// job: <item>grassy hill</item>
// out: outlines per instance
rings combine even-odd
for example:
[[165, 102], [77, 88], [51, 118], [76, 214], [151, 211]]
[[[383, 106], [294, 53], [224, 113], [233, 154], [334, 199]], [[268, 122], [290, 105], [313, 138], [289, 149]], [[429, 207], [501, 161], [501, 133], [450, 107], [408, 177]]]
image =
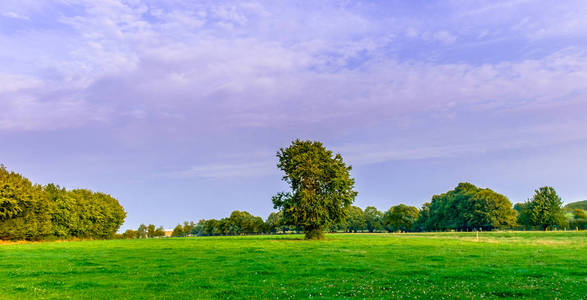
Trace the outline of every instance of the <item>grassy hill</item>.
[[573, 210], [578, 208], [587, 211], [587, 200], [582, 200], [584, 201], [580, 201], [569, 203], [563, 207], [569, 210]]
[[264, 298], [268, 299], [321, 297], [330, 298], [410, 298], [431, 299], [478, 298], [579, 299], [587, 295], [587, 264], [585, 260], [587, 232], [518, 232], [512, 233], [482, 232], [477, 239], [474, 233], [400, 234], [332, 234], [324, 241], [304, 241], [301, 236], [208, 237], [15, 244], [0, 245], [0, 298], [97, 298], [102, 299], [161, 298], [191, 298], [216, 299]]

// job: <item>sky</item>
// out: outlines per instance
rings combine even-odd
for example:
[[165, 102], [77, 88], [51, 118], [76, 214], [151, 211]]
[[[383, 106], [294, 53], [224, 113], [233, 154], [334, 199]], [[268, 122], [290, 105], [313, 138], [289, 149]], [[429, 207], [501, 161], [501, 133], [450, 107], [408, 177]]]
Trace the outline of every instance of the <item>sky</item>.
[[357, 207], [375, 206], [382, 211], [401, 203], [417, 206], [465, 181], [504, 194], [514, 203], [526, 201], [541, 185], [553, 186], [566, 203], [587, 198], [587, 1], [237, 1], [79, 0], [1, 0], [0, 5], [0, 163], [40, 184], [55, 182], [67, 188], [87, 188], [113, 195], [124, 206], [128, 216], [122, 228], [135, 228], [141, 223], [151, 223], [169, 228], [183, 221], [226, 217], [234, 210], [245, 210], [265, 218], [273, 209], [271, 196], [288, 188], [277, 168], [276, 152], [298, 138], [322, 141], [327, 148], [342, 155], [356, 181]]

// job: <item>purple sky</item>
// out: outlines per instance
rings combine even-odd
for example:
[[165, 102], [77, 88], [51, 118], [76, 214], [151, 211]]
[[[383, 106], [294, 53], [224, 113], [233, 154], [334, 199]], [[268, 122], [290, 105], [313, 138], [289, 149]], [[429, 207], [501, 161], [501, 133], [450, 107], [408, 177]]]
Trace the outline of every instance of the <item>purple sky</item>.
[[401, 203], [417, 206], [465, 181], [503, 193], [514, 203], [524, 201], [540, 186], [553, 185], [565, 202], [587, 199], [587, 5], [586, 1], [317, 1], [225, 2], [217, 1], [99, 0], [1, 0], [0, 5], [0, 162], [40, 184], [55, 182], [69, 188], [84, 187], [114, 195], [129, 213], [123, 229], [136, 227], [143, 222], [171, 227], [181, 221], [224, 217], [237, 208], [265, 217], [272, 211], [271, 196], [286, 188], [276, 167], [275, 152], [296, 138], [319, 140], [342, 155], [353, 168], [360, 208], [372, 205], [384, 210]]

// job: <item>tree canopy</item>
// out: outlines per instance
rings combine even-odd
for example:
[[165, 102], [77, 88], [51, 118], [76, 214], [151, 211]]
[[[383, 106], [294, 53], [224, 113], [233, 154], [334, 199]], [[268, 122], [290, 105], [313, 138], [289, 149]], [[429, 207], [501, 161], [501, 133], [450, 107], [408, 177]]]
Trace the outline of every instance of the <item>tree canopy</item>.
[[350, 175], [351, 166], [346, 166], [340, 153], [335, 155], [324, 147], [322, 143], [315, 141], [306, 141], [294, 140], [289, 147], [280, 149], [277, 154], [279, 160], [277, 167], [284, 172], [283, 180], [289, 184], [291, 191], [278, 193], [272, 200], [275, 208], [283, 211], [285, 222], [303, 228], [306, 239], [323, 239], [323, 229], [334, 223], [339, 223], [346, 217], [348, 209], [353, 202], [357, 194], [354, 190], [354, 180]]
[[7, 171], [5, 167], [0, 164], [0, 239], [16, 239], [38, 240], [52, 238], [68, 238], [72, 237], [85, 238], [111, 238], [121, 226], [126, 216], [126, 212], [116, 199], [107, 194], [94, 192], [84, 189], [77, 189], [69, 191], [54, 184], [49, 184], [45, 186], [34, 184], [20, 174]]
[[550, 227], [561, 227], [566, 225], [567, 223], [562, 207], [562, 201], [553, 188], [548, 186], [544, 186], [535, 191], [534, 196], [525, 203], [518, 205], [518, 208], [520, 212], [518, 220], [520, 224], [528, 226], [540, 227], [542, 229], [546, 229]]
[[469, 183], [459, 183], [455, 189], [439, 195], [434, 195], [430, 204], [423, 207], [422, 220], [417, 221], [417, 226], [426, 230], [472, 230], [476, 229], [489, 230], [496, 228], [502, 228], [514, 226], [516, 223], [516, 212], [513, 210], [511, 202], [506, 197], [487, 188], [483, 189]]
[[408, 206], [403, 204], [399, 204], [399, 205], [391, 207], [384, 215], [384, 220], [385, 228], [389, 231], [411, 231], [413, 225], [416, 221], [419, 215], [419, 212], [417, 208], [413, 206]]
[[370, 232], [378, 231], [379, 230], [383, 230], [383, 213], [373, 206], [369, 206], [364, 209], [365, 222], [365, 228]]

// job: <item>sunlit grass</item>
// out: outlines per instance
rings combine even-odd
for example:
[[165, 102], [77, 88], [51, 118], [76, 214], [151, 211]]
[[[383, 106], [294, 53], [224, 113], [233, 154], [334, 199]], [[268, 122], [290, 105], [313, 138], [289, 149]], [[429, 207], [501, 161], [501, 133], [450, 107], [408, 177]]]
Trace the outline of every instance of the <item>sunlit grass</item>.
[[514, 298], [581, 299], [587, 295], [586, 232], [482, 232], [477, 240], [476, 233], [376, 234], [329, 234], [326, 241], [303, 241], [301, 235], [228, 237], [209, 237], [166, 239], [63, 242], [0, 245], [0, 294], [2, 298], [238, 298], [302, 298], [315, 297], [338, 298], [402, 298], [440, 299], [498, 297]]

